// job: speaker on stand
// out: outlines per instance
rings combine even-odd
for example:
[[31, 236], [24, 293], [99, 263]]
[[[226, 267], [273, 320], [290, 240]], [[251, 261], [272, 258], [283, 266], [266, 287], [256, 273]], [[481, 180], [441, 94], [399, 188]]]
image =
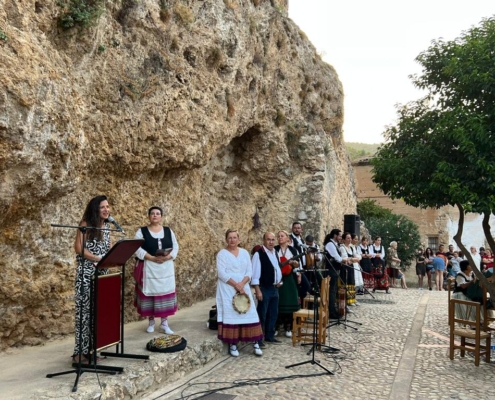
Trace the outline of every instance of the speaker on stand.
[[350, 232], [351, 234], [355, 234], [359, 236], [360, 236], [360, 216], [358, 215], [344, 215], [344, 232]]

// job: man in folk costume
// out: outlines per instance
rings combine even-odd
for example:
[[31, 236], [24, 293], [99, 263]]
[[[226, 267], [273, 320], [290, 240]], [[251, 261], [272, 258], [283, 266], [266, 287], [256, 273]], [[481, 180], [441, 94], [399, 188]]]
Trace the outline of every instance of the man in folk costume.
[[[278, 314], [279, 296], [278, 289], [282, 284], [282, 275], [274, 248], [275, 244], [275, 235], [271, 232], [266, 232], [263, 237], [263, 247], [253, 254], [252, 261], [253, 272], [251, 282], [255, 290], [255, 294], [258, 301], [258, 305], [257, 309], [266, 342], [277, 343], [281, 343], [275, 337], [275, 325], [277, 320]], [[263, 343], [260, 343], [260, 347], [263, 347]]]
[[292, 232], [290, 236], [292, 239], [293, 244], [291, 245], [299, 252], [297, 253], [302, 253], [303, 249], [301, 245], [304, 245], [304, 240], [302, 236], [303, 229], [301, 223], [296, 221], [297, 222], [293, 222], [292, 227]]
[[342, 231], [338, 229], [334, 229], [325, 237], [324, 244], [327, 255], [326, 260], [326, 268], [330, 277], [329, 311], [329, 315], [331, 319], [339, 319], [339, 314], [336, 307], [337, 293], [337, 288], [342, 260], [339, 249], [340, 244], [339, 243], [342, 238]]

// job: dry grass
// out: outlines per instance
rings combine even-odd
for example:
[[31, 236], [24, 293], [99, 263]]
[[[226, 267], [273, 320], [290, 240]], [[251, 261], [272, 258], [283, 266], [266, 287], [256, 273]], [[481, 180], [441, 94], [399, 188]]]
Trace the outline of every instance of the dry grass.
[[283, 111], [284, 110], [277, 109], [275, 121], [275, 125], [278, 127], [284, 125], [286, 119], [285, 114]]
[[236, 111], [234, 105], [234, 99], [232, 95], [231, 94], [227, 94], [226, 96], [227, 110], [227, 114], [228, 118], [232, 118], [235, 114]]
[[174, 11], [179, 21], [183, 23], [183, 24], [187, 26], [194, 22], [195, 17], [191, 9], [185, 5], [179, 3], [174, 6]]
[[232, 10], [234, 10], [238, 8], [238, 5], [236, 1], [234, 0], [224, 0], [224, 3], [226, 7]]
[[213, 69], [217, 70], [223, 62], [224, 58], [220, 48], [211, 48], [208, 52], [207, 54], [206, 61], [207, 66], [211, 69]]

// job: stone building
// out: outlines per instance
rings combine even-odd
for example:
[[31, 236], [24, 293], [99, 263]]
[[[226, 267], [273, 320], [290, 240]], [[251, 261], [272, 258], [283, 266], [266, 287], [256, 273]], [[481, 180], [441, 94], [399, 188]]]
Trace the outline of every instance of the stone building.
[[[370, 163], [370, 158], [363, 158], [352, 162], [355, 175], [356, 190], [358, 201], [366, 199], [375, 200], [377, 204], [392, 211], [397, 214], [405, 215], [418, 225], [422, 244], [436, 250], [441, 243], [448, 244], [453, 244], [457, 248], [453, 238], [457, 230], [458, 212], [456, 208], [448, 206], [437, 209], [432, 208], [424, 209], [416, 208], [408, 205], [401, 199], [393, 200], [381, 191], [372, 180], [372, 167]], [[478, 247], [485, 246], [485, 240], [481, 226], [482, 216], [478, 214], [467, 214], [465, 218], [465, 224], [463, 234], [463, 243], [467, 246], [472, 244]], [[495, 226], [494, 221], [491, 221], [491, 227]]]

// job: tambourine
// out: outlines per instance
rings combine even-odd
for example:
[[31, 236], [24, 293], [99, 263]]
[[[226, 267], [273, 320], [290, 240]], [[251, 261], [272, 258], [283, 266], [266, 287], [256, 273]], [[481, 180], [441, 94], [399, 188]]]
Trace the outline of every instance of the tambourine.
[[251, 303], [249, 296], [246, 294], [236, 293], [233, 298], [232, 303], [233, 307], [235, 311], [241, 314], [245, 313], [250, 309]]

